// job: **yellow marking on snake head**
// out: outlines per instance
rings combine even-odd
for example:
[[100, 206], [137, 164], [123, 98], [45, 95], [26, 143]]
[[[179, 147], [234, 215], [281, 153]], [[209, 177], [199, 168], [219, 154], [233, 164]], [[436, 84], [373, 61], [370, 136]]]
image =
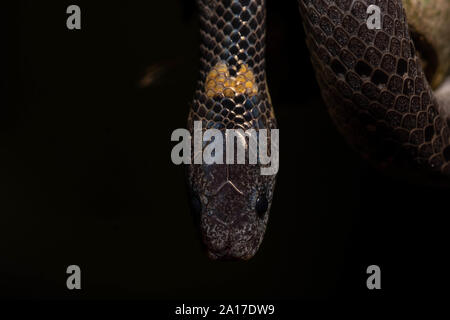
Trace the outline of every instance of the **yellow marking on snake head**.
[[244, 83], [246, 80], [245, 76], [240, 74], [241, 75], [237, 75], [236, 80], [236, 81], [240, 83]]
[[224, 85], [225, 87], [232, 88], [236, 86], [236, 81], [237, 80], [233, 79], [228, 78], [225, 82]]
[[224, 83], [226, 79], [224, 76], [220, 76], [218, 77], [214, 80], [218, 83]]
[[244, 94], [246, 91], [245, 87], [241, 84], [236, 87], [236, 91], [241, 94]]
[[233, 89], [229, 88], [225, 88], [223, 91], [223, 93], [226, 97], [231, 98], [233, 98], [235, 95], [235, 91]]
[[213, 80], [209, 80], [206, 85], [207, 90], [208, 89], [211, 89], [215, 87], [216, 86], [216, 82]]
[[235, 77], [231, 77], [229, 73], [228, 66], [225, 62], [218, 62], [210, 71], [206, 80], [205, 89], [207, 96], [211, 98], [222, 94], [227, 97], [232, 98], [237, 94], [246, 94], [251, 97], [258, 93], [258, 88], [256, 84], [255, 77], [253, 73], [245, 63], [241, 65]]
[[254, 81], [254, 74], [250, 71], [249, 71], [245, 73], [245, 77], [250, 80], [253, 81]]
[[228, 73], [228, 69], [227, 64], [223, 62], [218, 62], [220, 63], [216, 64], [215, 69], [220, 73]]
[[218, 71], [215, 69], [214, 69], [209, 73], [209, 77], [212, 79], [216, 78], [218, 75]]
[[248, 68], [247, 65], [243, 64], [243, 66], [242, 64], [239, 70], [239, 73], [242, 74], [246, 72], [247, 72]]

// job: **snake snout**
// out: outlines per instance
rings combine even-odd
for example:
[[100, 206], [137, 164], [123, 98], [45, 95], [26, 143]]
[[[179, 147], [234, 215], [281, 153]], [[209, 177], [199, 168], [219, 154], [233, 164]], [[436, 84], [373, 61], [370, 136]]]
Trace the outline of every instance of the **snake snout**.
[[218, 211], [204, 217], [202, 223], [202, 229], [204, 241], [206, 245], [209, 257], [215, 260], [248, 260], [256, 253], [261, 241], [261, 229], [259, 225], [259, 221], [254, 213], [249, 213], [243, 204], [239, 196], [235, 196], [235, 200], [227, 202], [223, 207], [226, 211]]
[[207, 251], [208, 255], [211, 259], [218, 260], [248, 260], [253, 257], [259, 248], [260, 242], [258, 237], [252, 237], [251, 239], [238, 241], [232, 236], [232, 233], [229, 233], [227, 239], [223, 244], [224, 245], [221, 249], [208, 246]]

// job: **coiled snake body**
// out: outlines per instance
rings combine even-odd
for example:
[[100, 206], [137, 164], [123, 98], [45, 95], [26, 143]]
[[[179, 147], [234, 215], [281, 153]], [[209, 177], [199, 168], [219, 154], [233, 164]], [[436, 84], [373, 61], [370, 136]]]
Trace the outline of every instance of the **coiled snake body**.
[[[397, 163], [417, 166], [450, 175], [450, 131], [445, 117], [427, 81], [409, 31], [402, 0], [299, 0], [299, 6], [306, 35], [306, 40], [323, 98], [331, 116], [342, 134], [365, 157], [382, 167]], [[223, 131], [228, 128], [273, 129], [277, 126], [265, 79], [265, 0], [226, 0], [222, 1], [198, 0], [200, 10], [201, 40], [200, 78], [188, 119], [188, 127], [193, 133], [194, 121], [202, 121], [203, 129], [214, 128]], [[260, 175], [259, 165], [191, 165], [186, 169], [193, 211], [196, 215], [209, 256], [213, 258], [249, 259], [257, 252], [265, 233], [276, 177]], [[382, 26], [381, 30], [368, 30], [367, 25], [367, 7], [372, 4], [378, 5], [381, 10]]]

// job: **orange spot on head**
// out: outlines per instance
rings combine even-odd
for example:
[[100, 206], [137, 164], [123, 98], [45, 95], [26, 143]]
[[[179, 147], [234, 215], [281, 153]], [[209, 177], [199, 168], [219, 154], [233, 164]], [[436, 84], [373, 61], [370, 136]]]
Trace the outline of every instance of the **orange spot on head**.
[[240, 67], [236, 77], [230, 77], [230, 76], [227, 64], [223, 62], [219, 62], [210, 71], [207, 76], [205, 88], [208, 97], [212, 98], [213, 97], [222, 94], [227, 97], [234, 97], [236, 93], [245, 94], [252, 96], [257, 94], [258, 89], [255, 83], [255, 77], [253, 73], [246, 64], [242, 64]]

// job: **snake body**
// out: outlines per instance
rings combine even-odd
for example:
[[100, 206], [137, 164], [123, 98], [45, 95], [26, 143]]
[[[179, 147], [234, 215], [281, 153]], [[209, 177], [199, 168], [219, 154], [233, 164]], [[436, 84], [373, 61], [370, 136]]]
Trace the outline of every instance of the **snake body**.
[[[201, 37], [200, 54], [200, 75], [188, 119], [188, 129], [194, 134], [194, 121], [201, 121], [203, 130], [213, 128], [223, 132], [227, 129], [275, 129], [277, 125], [266, 83], [265, 68], [265, 54], [266, 12], [264, 0], [229, 0], [221, 1], [199, 0]], [[250, 165], [247, 157], [246, 164], [196, 164], [187, 165], [187, 174], [192, 210], [196, 217], [209, 256], [214, 259], [250, 259], [257, 251], [262, 241], [266, 229], [276, 179], [276, 175], [261, 175], [260, 165]]]
[[[380, 167], [390, 166], [418, 168], [450, 175], [450, 132], [446, 116], [428, 82], [410, 33], [402, 0], [298, 0], [306, 37], [306, 41], [323, 99], [333, 120], [342, 134], [362, 155]], [[228, 128], [273, 129], [277, 126], [265, 79], [265, 0], [226, 0], [222, 1], [198, 0], [200, 10], [201, 42], [200, 78], [188, 119], [188, 127], [193, 133], [194, 121], [202, 121], [203, 129], [214, 128], [223, 131]], [[266, 230], [276, 177], [260, 175], [259, 165], [192, 165], [186, 167], [192, 208], [197, 217], [204, 243], [211, 258], [249, 259], [257, 252]], [[367, 9], [373, 3], [381, 9], [382, 29], [369, 30], [367, 26]], [[448, 96], [448, 90], [436, 96]]]
[[[423, 71], [421, 62], [411, 38], [404, 8], [401, 0], [320, 0], [316, 1], [300, 0], [299, 6], [307, 39], [306, 40], [323, 98], [334, 121], [341, 132], [346, 138], [363, 156], [381, 167], [395, 165], [404, 167], [419, 168], [446, 174], [450, 174], [450, 131], [445, 117]], [[381, 10], [382, 24], [381, 29], [368, 30], [367, 25], [367, 9], [370, 4], [377, 4]]]

